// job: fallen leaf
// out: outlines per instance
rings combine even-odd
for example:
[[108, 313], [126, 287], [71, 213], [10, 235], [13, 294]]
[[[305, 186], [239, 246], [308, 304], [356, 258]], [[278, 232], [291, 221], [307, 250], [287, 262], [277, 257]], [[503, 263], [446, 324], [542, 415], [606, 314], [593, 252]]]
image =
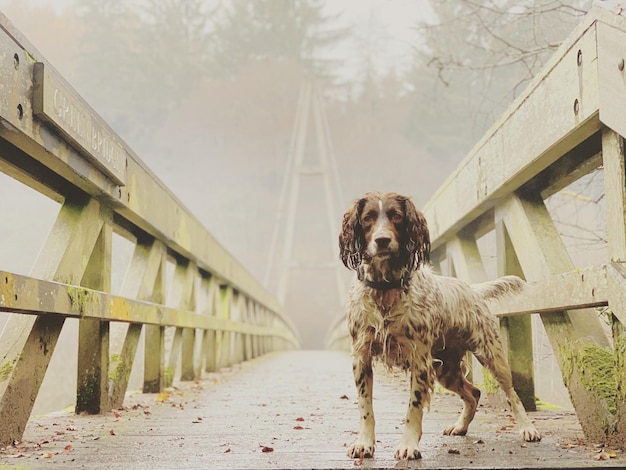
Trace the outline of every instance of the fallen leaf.
[[608, 453], [604, 451], [601, 451], [594, 456], [594, 460], [602, 460], [602, 461], [611, 459]]
[[232, 451], [230, 450], [232, 449], [228, 448], [223, 452], [225, 453], [229, 453]]
[[52, 458], [53, 454], [51, 453], [45, 453], [40, 456], [43, 458]]
[[302, 430], [305, 428], [301, 427], [303, 426], [297, 425], [292, 428], [295, 430]]
[[344, 394], [344, 395], [341, 396], [340, 399], [347, 400], [349, 400], [349, 397], [348, 396]]
[[109, 432], [110, 435], [115, 436], [116, 434], [114, 430], [112, 429], [110, 429]]
[[67, 452], [69, 452], [73, 450], [73, 449], [72, 445], [68, 445], [64, 447], [64, 450]]
[[460, 455], [460, 450], [456, 449], [449, 449], [448, 452], [450, 454]]
[[301, 422], [305, 421], [306, 420], [302, 417], [298, 417], [297, 419], [296, 417], [296, 421]]
[[275, 450], [271, 447], [266, 446], [262, 446], [262, 452], [266, 453], [271, 452], [272, 452]]

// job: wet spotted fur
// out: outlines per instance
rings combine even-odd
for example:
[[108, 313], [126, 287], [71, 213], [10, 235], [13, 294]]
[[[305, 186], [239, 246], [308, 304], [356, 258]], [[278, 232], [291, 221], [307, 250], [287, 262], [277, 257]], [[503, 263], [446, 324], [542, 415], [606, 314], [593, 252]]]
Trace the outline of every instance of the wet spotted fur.
[[348, 295], [347, 310], [348, 329], [352, 338], [353, 370], [359, 399], [360, 429], [358, 438], [348, 451], [350, 458], [372, 457], [375, 449], [375, 420], [372, 406], [373, 358], [379, 359], [390, 368], [399, 368], [410, 372], [411, 390], [403, 435], [395, 454], [396, 459], [420, 459], [419, 443], [422, 433], [423, 410], [429, 408], [430, 396], [435, 380], [460, 396], [465, 405], [458, 421], [444, 430], [446, 435], [465, 435], [477, 408], [481, 392], [465, 379], [462, 362], [466, 352], [471, 351], [499, 382], [506, 395], [523, 437], [526, 441], [538, 441], [540, 436], [530, 421], [512, 385], [511, 373], [502, 350], [497, 321], [488, 311], [487, 300], [523, 289], [523, 281], [517, 276], [505, 276], [494, 281], [471, 285], [456, 279], [435, 274], [428, 263], [430, 244], [426, 220], [409, 199], [394, 193], [367, 193], [345, 213], [339, 240], [341, 258], [347, 267], [357, 272]]

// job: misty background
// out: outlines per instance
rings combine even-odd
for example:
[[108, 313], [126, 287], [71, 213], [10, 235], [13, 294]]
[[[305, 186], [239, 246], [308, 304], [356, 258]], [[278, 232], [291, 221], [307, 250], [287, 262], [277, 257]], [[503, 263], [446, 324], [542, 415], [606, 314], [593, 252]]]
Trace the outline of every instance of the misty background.
[[[274, 290], [282, 261], [268, 259], [295, 120], [299, 93], [305, 79], [314, 77], [319, 81], [341, 188], [332, 216], [337, 234], [343, 212], [366, 191], [394, 191], [411, 196], [418, 207], [423, 205], [590, 9], [592, 1], [562, 0], [328, 0], [0, 0], [0, 9], [207, 228], [262, 284], [270, 261], [273, 268], [268, 285]], [[0, 173], [0, 268], [27, 275], [58, 212], [58, 205]], [[322, 348], [328, 328], [342, 312], [333, 271], [296, 269], [290, 276], [285, 311], [299, 328], [304, 348]], [[327, 209], [323, 202], [322, 177], [310, 176], [300, 188], [293, 258], [302, 262], [338, 263], [336, 239], [328, 240]], [[553, 205], [565, 207], [562, 219], [574, 228], [562, 227], [577, 263], [593, 247], [593, 257], [606, 245], [597, 204], [602, 201], [602, 178], [597, 173], [570, 191], [576, 197], [561, 196]], [[119, 287], [132, 250], [131, 243], [115, 236], [113, 290]], [[314, 144], [307, 147], [307, 158], [316, 159]], [[584, 189], [593, 193], [586, 200], [579, 197]], [[586, 222], [579, 220], [585, 209], [589, 214]]]

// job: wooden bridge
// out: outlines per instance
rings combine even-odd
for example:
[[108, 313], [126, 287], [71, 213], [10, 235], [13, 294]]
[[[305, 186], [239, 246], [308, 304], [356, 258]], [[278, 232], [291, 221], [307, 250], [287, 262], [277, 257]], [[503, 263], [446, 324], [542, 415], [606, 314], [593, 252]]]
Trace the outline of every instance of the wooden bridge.
[[[476, 282], [488, 277], [477, 242], [490, 233], [495, 239], [498, 274], [520, 274], [530, 282], [529, 295], [507, 299], [496, 306], [519, 393], [529, 410], [535, 410], [535, 387], [530, 314], [539, 313], [576, 413], [541, 411], [530, 413], [545, 436], [540, 443], [522, 444], [512, 432], [503, 408], [482, 408], [467, 437], [442, 437], [439, 432], [457, 411], [457, 399], [439, 394], [427, 419], [422, 461], [396, 463], [392, 457], [406, 400], [400, 377], [377, 375], [375, 406], [379, 409], [379, 449], [374, 460], [354, 461], [344, 456], [358, 423], [344, 321], [330, 329], [328, 351], [299, 351], [298, 334], [279, 304], [219, 244], [5, 17], [0, 18], [0, 171], [62, 204], [54, 226], [29, 276], [4, 271], [0, 259], [0, 311], [11, 313], [0, 341], [0, 467], [37, 468], [57, 464], [62, 468], [355, 468], [466, 468], [623, 467], [626, 432], [626, 181], [624, 142], [626, 134], [626, 17], [599, 8], [592, 11], [555, 54], [549, 64], [483, 138], [424, 208], [432, 232], [434, 265], [443, 272]], [[608, 259], [580, 270], [573, 264], [545, 204], [545, 199], [603, 166], [607, 218]], [[76, 406], [70, 413], [29, 418], [66, 318], [79, 318]], [[120, 296], [111, 294], [112, 232], [134, 243], [134, 251]], [[140, 339], [144, 340], [143, 394], [125, 393]], [[120, 354], [111, 354], [110, 327], [121, 322], [127, 326]], [[602, 325], [596, 307], [608, 307], [609, 332]], [[485, 377], [486, 389], [497, 401], [498, 393]]]

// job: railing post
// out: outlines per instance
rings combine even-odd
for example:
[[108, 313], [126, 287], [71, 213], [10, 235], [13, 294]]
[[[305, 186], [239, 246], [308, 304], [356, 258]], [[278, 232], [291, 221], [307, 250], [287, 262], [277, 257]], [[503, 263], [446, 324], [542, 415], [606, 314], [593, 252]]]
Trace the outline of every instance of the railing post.
[[[218, 363], [217, 338], [218, 332], [213, 330], [205, 330], [203, 336], [203, 352], [205, 363], [205, 372], [213, 372], [218, 370]], [[202, 281], [207, 292], [207, 305], [205, 314], [211, 316], [219, 316], [220, 310], [220, 288], [217, 280], [213, 275], [208, 279], [203, 279]]]
[[[231, 335], [229, 331], [218, 332], [219, 339], [218, 348], [218, 368], [230, 366], [231, 364]], [[220, 285], [219, 298], [220, 316], [227, 319], [231, 319], [232, 295], [232, 287], [225, 285]]]
[[[505, 317], [500, 319], [500, 325], [503, 342], [505, 346], [505, 352], [511, 369], [514, 387], [527, 411], [536, 411], [534, 376], [534, 369], [532, 331], [532, 319], [530, 315], [523, 315], [515, 317]], [[501, 219], [496, 221], [497, 271], [499, 276], [510, 274], [524, 277], [504, 223]]]
[[[184, 328], [182, 335], [181, 370], [181, 380], [186, 381], [194, 380], [197, 378], [195, 365], [196, 335], [196, 330], [192, 328]], [[187, 267], [186, 286], [186, 293], [187, 297], [182, 299], [179, 305], [180, 308], [186, 310], [196, 310], [196, 283], [198, 275], [198, 270], [195, 263], [189, 262]]]
[[[624, 138], [619, 134], [609, 129], [604, 129], [602, 137], [602, 151], [604, 171], [607, 219], [607, 226], [609, 257], [611, 262], [618, 263], [623, 266], [626, 261], [626, 170]], [[616, 387], [616, 440], [623, 442], [626, 438], [626, 325], [618, 319], [618, 315], [623, 319], [626, 314], [623, 303], [619, 301], [619, 296], [616, 292], [617, 287], [609, 289], [609, 307], [613, 313], [611, 314], [614, 352]], [[617, 271], [624, 273], [624, 269]]]
[[[104, 410], [110, 409], [108, 387], [110, 326], [109, 322], [90, 319], [80, 319], [79, 323], [76, 413], [85, 412], [91, 414], [97, 414]], [[112, 212], [101, 207], [101, 218], [104, 222], [95, 246], [92, 251], [87, 267], [81, 282], [81, 286], [105, 292], [111, 292], [112, 228]]]

